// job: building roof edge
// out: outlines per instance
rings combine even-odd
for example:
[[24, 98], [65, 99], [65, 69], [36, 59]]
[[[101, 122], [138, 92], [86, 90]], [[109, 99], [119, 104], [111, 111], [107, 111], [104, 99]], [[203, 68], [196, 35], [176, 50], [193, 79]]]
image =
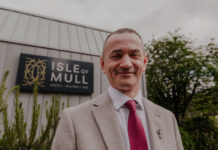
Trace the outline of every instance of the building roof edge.
[[64, 23], [68, 24], [72, 24], [73, 25], [87, 28], [100, 31], [105, 32], [106, 32], [110, 33], [111, 31], [104, 29], [91, 26], [88, 26], [83, 24], [77, 23], [71, 21], [63, 20], [65, 19], [56, 18], [49, 16], [39, 14], [31, 12], [26, 11], [13, 8], [12, 8], [5, 6], [0, 5], [0, 9], [11, 11], [18, 13], [24, 14], [32, 16], [46, 19], [55, 21]]

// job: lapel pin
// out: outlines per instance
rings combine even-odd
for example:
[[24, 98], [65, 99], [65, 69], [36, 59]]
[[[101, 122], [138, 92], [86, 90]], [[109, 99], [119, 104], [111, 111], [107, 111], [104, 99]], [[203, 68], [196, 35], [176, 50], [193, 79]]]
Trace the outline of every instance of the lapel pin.
[[161, 139], [162, 139], [161, 129], [158, 129], [157, 132], [158, 138]]
[[155, 114], [155, 116], [159, 117], [160, 119], [161, 113], [158, 111], [156, 111]]

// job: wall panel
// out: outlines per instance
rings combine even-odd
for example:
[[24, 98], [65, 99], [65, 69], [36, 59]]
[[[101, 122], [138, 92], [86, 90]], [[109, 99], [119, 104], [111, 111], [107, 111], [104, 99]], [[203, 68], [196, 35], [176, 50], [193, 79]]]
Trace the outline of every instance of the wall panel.
[[59, 27], [59, 23], [54, 21], [52, 21], [50, 22], [50, 26], [49, 31], [50, 29], [49, 34], [49, 47], [54, 48], [59, 48], [60, 39], [59, 41], [60, 34]]
[[101, 79], [100, 81], [101, 77], [101, 71], [100, 62], [100, 58], [97, 56], [92, 56], [92, 61], [94, 64], [94, 80], [93, 85], [94, 83], [94, 88], [93, 92], [94, 91], [92, 95], [90, 96], [93, 98], [101, 94]]
[[28, 44], [31, 44], [36, 45], [38, 33], [39, 27], [39, 18], [35, 17], [31, 17], [30, 20], [29, 27], [28, 25], [27, 29], [26, 33], [27, 31], [24, 42]]
[[43, 46], [48, 47], [49, 34], [50, 22], [49, 20], [44, 19], [40, 19], [40, 22], [38, 34], [37, 44]]
[[99, 32], [103, 42], [104, 40], [105, 42], [106, 37], [107, 39], [107, 34], [104, 32]]
[[7, 48], [8, 44], [4, 42], [0, 42], [0, 53], [1, 51], [0, 58], [0, 78], [1, 80], [6, 70], [4, 70], [5, 61], [7, 53]]
[[102, 54], [103, 48], [103, 42], [101, 37], [99, 31], [93, 30], [94, 38], [95, 36], [95, 41], [96, 41], [99, 52], [100, 56]]
[[85, 29], [81, 27], [77, 27], [78, 34], [80, 46], [80, 49], [82, 53], [86, 53], [89, 54], [90, 53], [88, 44], [86, 36], [84, 30]]
[[26, 15], [21, 15], [18, 23], [16, 27], [15, 26], [15, 30], [14, 33], [12, 37], [12, 41], [21, 42], [25, 41], [24, 40], [27, 28], [30, 22], [30, 17]]
[[70, 40], [69, 42], [68, 28], [67, 24], [61, 23], [60, 24], [60, 49], [65, 50], [70, 50], [70, 42], [69, 44]]
[[0, 39], [11, 39], [11, 37], [13, 33], [15, 27], [16, 27], [18, 19], [19, 21], [20, 15], [21, 14], [10, 12], [7, 19], [5, 21], [2, 27], [1, 26]]
[[1, 10], [0, 8], [0, 33], [2, 29], [2, 28], [6, 22], [7, 17], [8, 19], [9, 11], [3, 10]]
[[70, 42], [71, 51], [76, 52], [80, 52], [79, 40], [77, 30], [75, 26], [73, 25], [68, 25], [69, 34], [69, 38]]
[[86, 32], [87, 40], [89, 44], [89, 48], [92, 54], [95, 55], [99, 55], [99, 51], [95, 41], [94, 36], [91, 29], [87, 29], [85, 30]]

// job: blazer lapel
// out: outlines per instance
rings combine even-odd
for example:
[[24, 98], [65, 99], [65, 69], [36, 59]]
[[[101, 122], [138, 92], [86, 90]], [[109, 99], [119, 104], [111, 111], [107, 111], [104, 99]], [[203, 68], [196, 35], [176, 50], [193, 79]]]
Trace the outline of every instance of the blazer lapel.
[[143, 100], [145, 111], [146, 117], [148, 125], [150, 141], [151, 141], [151, 146], [152, 150], [156, 150], [165, 149], [164, 138], [164, 130], [161, 124], [162, 124], [161, 112], [152, 105], [149, 103], [152, 103], [145, 99]]
[[106, 146], [108, 150], [125, 150], [125, 146], [123, 140], [122, 134], [120, 128], [119, 122], [115, 112], [114, 107], [108, 93], [105, 93], [100, 99], [93, 104], [93, 107], [92, 111], [95, 119], [105, 142]]

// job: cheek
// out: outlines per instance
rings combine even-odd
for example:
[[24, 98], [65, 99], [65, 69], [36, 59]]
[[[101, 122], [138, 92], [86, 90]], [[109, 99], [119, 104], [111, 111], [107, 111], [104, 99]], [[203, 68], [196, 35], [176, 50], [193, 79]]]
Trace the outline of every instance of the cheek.
[[144, 64], [140, 61], [138, 61], [134, 63], [135, 68], [139, 69], [137, 70], [139, 71], [143, 71], [144, 69]]
[[110, 76], [112, 76], [114, 73], [114, 67], [110, 65], [107, 65], [106, 69], [105, 70], [106, 74]]
[[118, 66], [117, 63], [108, 63], [107, 66], [107, 70], [114, 71], [117, 67]]

